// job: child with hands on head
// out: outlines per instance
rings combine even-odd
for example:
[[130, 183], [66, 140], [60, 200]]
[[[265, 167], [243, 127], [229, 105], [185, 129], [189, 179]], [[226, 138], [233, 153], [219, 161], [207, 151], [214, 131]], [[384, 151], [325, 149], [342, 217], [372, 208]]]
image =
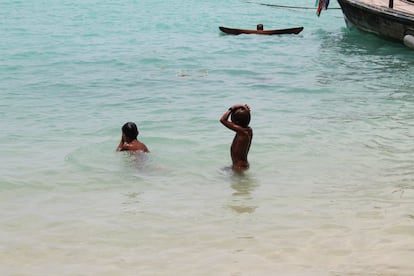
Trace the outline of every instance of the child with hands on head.
[[[246, 104], [244, 105], [234, 105], [225, 112], [220, 119], [221, 123], [228, 128], [236, 132], [235, 136], [232, 143], [230, 151], [232, 160], [232, 166], [233, 170], [238, 171], [243, 171], [249, 169], [249, 163], [247, 157], [251, 144], [253, 133], [252, 129], [249, 125], [251, 117], [250, 112], [250, 107]], [[231, 115], [231, 120], [228, 119]]]

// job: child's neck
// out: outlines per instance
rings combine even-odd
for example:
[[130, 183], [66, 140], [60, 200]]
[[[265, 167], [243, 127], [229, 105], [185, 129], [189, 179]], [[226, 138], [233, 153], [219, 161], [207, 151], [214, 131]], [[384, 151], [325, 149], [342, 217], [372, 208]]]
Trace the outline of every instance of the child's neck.
[[126, 143], [131, 143], [135, 141], [137, 141], [137, 139], [128, 139], [127, 138]]

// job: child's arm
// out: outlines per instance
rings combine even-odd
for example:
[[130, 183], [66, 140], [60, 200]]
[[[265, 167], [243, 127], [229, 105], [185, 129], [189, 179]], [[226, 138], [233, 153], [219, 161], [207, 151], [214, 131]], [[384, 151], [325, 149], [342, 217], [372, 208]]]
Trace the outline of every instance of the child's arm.
[[124, 135], [122, 135], [120, 142], [117, 148], [117, 151], [122, 151], [124, 148], [125, 139], [124, 141]]

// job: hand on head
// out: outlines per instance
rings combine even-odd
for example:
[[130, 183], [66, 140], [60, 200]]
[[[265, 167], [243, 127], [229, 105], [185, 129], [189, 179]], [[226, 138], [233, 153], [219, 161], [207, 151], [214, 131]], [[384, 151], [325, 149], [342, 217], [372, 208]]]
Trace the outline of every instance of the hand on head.
[[241, 108], [245, 109], [250, 112], [251, 111], [250, 107], [246, 104], [242, 105], [235, 105], [230, 108], [234, 111]]

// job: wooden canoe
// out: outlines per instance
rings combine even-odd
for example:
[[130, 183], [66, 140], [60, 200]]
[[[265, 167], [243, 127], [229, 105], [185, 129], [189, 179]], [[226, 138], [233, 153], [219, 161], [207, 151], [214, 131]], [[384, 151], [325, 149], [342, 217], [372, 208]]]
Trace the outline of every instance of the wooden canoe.
[[255, 30], [237, 29], [224, 27], [220, 26], [219, 29], [223, 32], [227, 34], [237, 35], [244, 34], [250, 34], [267, 35], [271, 35], [290, 34], [298, 34], [305, 28], [301, 27], [289, 28], [285, 29], [265, 30]]

